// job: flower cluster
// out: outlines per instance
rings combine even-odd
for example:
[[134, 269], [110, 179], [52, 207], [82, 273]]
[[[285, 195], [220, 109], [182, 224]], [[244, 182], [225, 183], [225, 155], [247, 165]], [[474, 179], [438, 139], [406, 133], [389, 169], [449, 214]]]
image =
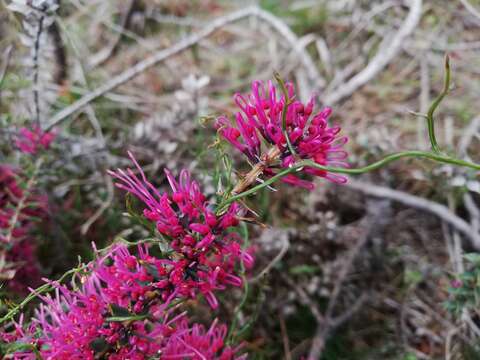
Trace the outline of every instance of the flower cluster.
[[[235, 355], [239, 352], [241, 345], [234, 348], [225, 346], [225, 338], [227, 334], [227, 329], [225, 325], [219, 325], [215, 319], [207, 331], [203, 325], [197, 324], [190, 326], [187, 318], [183, 317], [176, 325], [176, 331], [171, 335], [170, 340], [162, 350], [163, 359], [175, 359], [180, 357], [188, 359], [216, 359], [221, 360], [238, 359], [236, 360], [246, 359], [247, 355], [238, 357]], [[218, 357], [216, 354], [220, 354]]]
[[191, 325], [185, 313], [175, 314], [176, 308], [170, 304], [175, 294], [164, 300], [161, 295], [163, 291], [159, 285], [160, 276], [158, 271], [162, 266], [160, 260], [150, 255], [146, 246], [139, 246], [136, 256], [123, 246], [115, 246], [105, 255], [98, 257], [79, 278], [81, 285], [77, 285], [73, 289], [51, 282], [56, 289], [55, 296], [41, 296], [42, 302], [30, 325], [25, 328], [21, 324], [13, 324], [14, 330], [1, 334], [3, 342], [7, 344], [29, 344], [31, 347], [20, 348], [9, 357], [16, 359], [36, 359], [32, 346], [44, 359], [71, 360], [92, 360], [100, 357], [109, 360], [141, 360], [160, 355], [162, 359], [214, 359], [229, 360], [245, 358], [237, 355], [240, 348], [231, 348], [225, 344], [226, 328], [215, 321], [207, 331], [199, 324]]
[[[117, 186], [128, 191], [145, 203], [144, 216], [149, 220], [155, 222], [157, 231], [170, 240], [170, 250], [167, 254], [155, 255], [147, 244], [139, 245], [135, 254], [123, 245], [114, 245], [105, 252], [96, 251], [96, 259], [74, 276], [71, 287], [48, 281], [55, 290], [55, 295], [40, 296], [42, 302], [28, 326], [24, 326], [20, 323], [12, 323], [13, 330], [0, 333], [3, 344], [0, 348], [12, 349], [5, 358], [34, 360], [39, 354], [46, 359], [95, 359], [100, 357], [111, 360], [132, 359], [139, 360], [161, 355], [162, 359], [186, 358], [191, 359], [222, 360], [245, 359], [239, 353], [240, 347], [231, 348], [225, 344], [227, 329], [215, 321], [208, 329], [199, 324], [191, 324], [185, 313], [177, 314], [177, 307], [171, 304], [176, 299], [195, 298], [199, 293], [203, 294], [213, 309], [219, 305], [214, 292], [229, 285], [242, 286], [242, 280], [235, 271], [240, 260], [246, 268], [252, 266], [253, 257], [241, 248], [237, 234], [230, 231], [238, 224], [239, 206], [234, 203], [221, 217], [215, 214], [195, 181], [191, 180], [188, 172], [182, 171], [177, 181], [168, 170], [166, 175], [172, 189], [172, 193], [161, 193], [148, 181], [138, 162], [130, 155], [139, 173], [138, 177], [131, 169], [109, 172], [120, 181]], [[21, 190], [12, 187], [12, 191], [21, 196]]]
[[[28, 325], [23, 325], [22, 318], [0, 333], [0, 354], [6, 359], [27, 359], [92, 360], [101, 358], [111, 360], [175, 359], [222, 360], [246, 359], [246, 355], [240, 355], [241, 346], [231, 347], [226, 344], [227, 328], [215, 320], [210, 326], [192, 323], [185, 312], [179, 313], [182, 301], [202, 295], [213, 310], [219, 307], [217, 292], [231, 286], [241, 287], [243, 283], [239, 268], [250, 268], [254, 261], [251, 252], [242, 248], [240, 235], [235, 230], [244, 215], [244, 209], [232, 199], [221, 204], [217, 211], [185, 169], [176, 177], [168, 170], [164, 170], [171, 191], [159, 191], [148, 179], [133, 155], [128, 153], [135, 167], [108, 172], [116, 181], [116, 186], [140, 200], [143, 206], [143, 216], [155, 229], [155, 236], [147, 242], [141, 242], [134, 251], [124, 245], [114, 244], [107, 249], [95, 252], [95, 260], [79, 269], [73, 277], [71, 287], [46, 280], [55, 291], [53, 295], [37, 294], [42, 301]], [[288, 168], [306, 159], [301, 172], [341, 183], [347, 179], [316, 167], [313, 163], [323, 166], [347, 167], [347, 153], [342, 149], [348, 138], [339, 136], [340, 128], [326, 123], [332, 111], [328, 107], [315, 114], [313, 97], [306, 105], [296, 100], [292, 84], [285, 85], [288, 96], [277, 96], [277, 90], [270, 81], [266, 87], [257, 80], [252, 86], [252, 93], [246, 97], [236, 93], [235, 100], [240, 109], [234, 125], [224, 116], [217, 119], [216, 124], [219, 134], [244, 154], [255, 169], [253, 181], [259, 176], [272, 177], [283, 168]], [[14, 172], [0, 167], [0, 196], [0, 229], [12, 230], [11, 235], [0, 237], [1, 242], [10, 243], [11, 238], [21, 241], [28, 233], [28, 216], [34, 215], [35, 209], [29, 208], [15, 213], [15, 206], [25, 194], [12, 178]], [[55, 135], [33, 126], [32, 130], [22, 127], [15, 144], [24, 153], [35, 154], [42, 149], [47, 149]], [[313, 183], [290, 174], [281, 179], [293, 185], [312, 189]], [[168, 245], [168, 249], [151, 246], [156, 241]], [[247, 182], [241, 192], [253, 182]]]
[[194, 298], [198, 292], [202, 293], [213, 309], [218, 307], [218, 302], [214, 294], [215, 290], [224, 289], [227, 285], [242, 286], [242, 279], [236, 274], [235, 266], [239, 259], [248, 268], [252, 266], [254, 260], [249, 252], [243, 250], [239, 243], [239, 234], [227, 231], [239, 224], [238, 215], [241, 210], [238, 204], [232, 204], [224, 214], [220, 216], [216, 215], [195, 181], [191, 180], [189, 173], [185, 170], [181, 171], [178, 182], [167, 169], [165, 173], [173, 193], [161, 193], [147, 180], [145, 175], [133, 156], [129, 154], [139, 173], [138, 177], [131, 169], [115, 171], [109, 173], [119, 180], [118, 187], [127, 191], [135, 196], [145, 204], [144, 215], [148, 220], [155, 222], [158, 232], [169, 239], [174, 256], [162, 260], [162, 266], [159, 270], [168, 279], [162, 283], [164, 289], [169, 294], [174, 293], [178, 296]]
[[9, 288], [16, 292], [20, 292], [25, 291], [28, 285], [32, 285], [40, 279], [40, 275], [37, 262], [35, 256], [35, 247], [30, 236], [30, 232], [35, 218], [43, 217], [46, 212], [46, 198], [35, 194], [25, 192], [21, 187], [17, 180], [17, 175], [15, 171], [12, 167], [5, 165], [0, 165], [0, 255], [2, 258], [0, 269], [0, 280], [12, 280], [8, 282]]
[[48, 149], [51, 143], [54, 139], [56, 135], [54, 131], [48, 132], [44, 132], [39, 126], [35, 125], [31, 129], [24, 127], [20, 129], [15, 140], [16, 145], [23, 153], [30, 154], [36, 154], [39, 150], [44, 149], [44, 150]]
[[[217, 119], [216, 126], [220, 135], [236, 148], [246, 155], [251, 164], [263, 164], [263, 174], [269, 178], [277, 172], [277, 168], [288, 168], [300, 160], [311, 160], [320, 165], [324, 166], [347, 167], [345, 160], [348, 154], [343, 150], [343, 145], [348, 141], [347, 137], [340, 137], [339, 133], [341, 129], [337, 126], [329, 127], [327, 121], [332, 111], [328, 107], [313, 115], [314, 103], [313, 97], [306, 105], [296, 99], [293, 86], [290, 82], [286, 86], [291, 102], [287, 104], [285, 132], [283, 128], [283, 113], [286, 101], [285, 96], [277, 96], [277, 90], [270, 80], [266, 90], [263, 82], [255, 81], [252, 85], [252, 93], [246, 97], [240, 94], [235, 94], [234, 99], [240, 110], [236, 115], [236, 125], [232, 124], [227, 117], [222, 116]], [[309, 166], [305, 166], [302, 171], [307, 174], [322, 177], [334, 182], [341, 183], [346, 182], [346, 178], [326, 171]], [[309, 189], [313, 188], [313, 183], [300, 179], [292, 173], [282, 178], [284, 182]], [[287, 136], [295, 153], [291, 152], [287, 142]], [[264, 151], [264, 145], [268, 146], [268, 150]]]

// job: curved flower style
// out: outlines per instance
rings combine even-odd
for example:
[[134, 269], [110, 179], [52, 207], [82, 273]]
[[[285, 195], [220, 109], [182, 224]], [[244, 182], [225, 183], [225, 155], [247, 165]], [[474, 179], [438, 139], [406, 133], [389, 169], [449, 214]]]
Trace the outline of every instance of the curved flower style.
[[0, 333], [0, 338], [7, 344], [29, 344], [29, 347], [17, 348], [15, 352], [4, 359], [37, 359], [32, 347], [37, 349], [43, 359], [70, 360], [91, 360], [101, 358], [112, 360], [148, 359], [161, 354], [162, 359], [181, 359], [223, 360], [244, 359], [237, 355], [240, 348], [231, 348], [225, 345], [226, 327], [214, 322], [208, 331], [204, 331], [203, 326], [196, 324], [190, 325], [185, 313], [175, 315], [175, 307], [169, 305], [175, 294], [163, 300], [163, 291], [159, 285], [158, 274], [154, 269], [162, 266], [159, 259], [149, 255], [147, 247], [139, 247], [137, 255], [132, 254], [125, 246], [117, 246], [89, 265], [89, 274], [80, 275], [80, 287], [74, 290], [50, 281], [56, 289], [55, 296], [41, 296], [42, 303], [36, 312], [30, 326], [24, 330], [21, 319], [19, 324], [14, 324], [13, 331]]
[[36, 154], [39, 150], [44, 149], [48, 149], [51, 143], [54, 139], [56, 135], [54, 131], [44, 132], [38, 125], [34, 125], [31, 129], [24, 127], [20, 129], [19, 133], [16, 138], [15, 143], [18, 148], [24, 153], [29, 154]]
[[240, 211], [238, 204], [232, 204], [224, 215], [219, 217], [212, 211], [205, 197], [201, 192], [197, 183], [190, 179], [190, 174], [185, 170], [181, 171], [178, 182], [168, 170], [164, 170], [173, 193], [161, 193], [147, 180], [145, 174], [130, 152], [129, 154], [141, 177], [137, 177], [131, 169], [110, 172], [111, 175], [120, 181], [116, 186], [134, 195], [145, 204], [144, 216], [151, 221], [155, 222], [157, 230], [172, 241], [170, 245], [176, 255], [161, 261], [163, 266], [157, 270], [168, 279], [162, 282], [163, 289], [169, 294], [174, 293], [178, 296], [194, 298], [198, 292], [203, 294], [212, 308], [218, 308], [218, 303], [214, 294], [214, 290], [223, 290], [227, 285], [242, 286], [242, 280], [235, 271], [237, 260], [241, 260], [248, 269], [253, 263], [253, 257], [239, 245], [239, 235], [233, 232], [226, 231], [239, 223], [237, 216]]
[[[327, 120], [333, 110], [327, 107], [313, 115], [314, 101], [313, 96], [306, 105], [297, 100], [293, 100], [288, 106], [286, 114], [286, 128], [284, 134], [282, 126], [282, 115], [286, 97], [277, 98], [277, 90], [271, 81], [268, 81], [267, 90], [261, 81], [254, 81], [252, 85], [252, 93], [245, 97], [237, 93], [234, 97], [235, 102], [240, 109], [235, 118], [236, 124], [232, 124], [226, 116], [222, 116], [217, 119], [216, 126], [220, 135], [236, 148], [246, 155], [251, 164], [263, 163], [263, 174], [270, 177], [275, 174], [278, 167], [286, 168], [294, 164], [298, 160], [310, 159], [319, 165], [341, 167], [349, 167], [345, 160], [348, 154], [343, 150], [343, 146], [349, 138], [339, 136], [341, 128], [337, 126], [328, 127]], [[343, 183], [347, 181], [346, 177], [331, 173], [311, 167], [305, 166], [302, 171], [310, 175], [322, 177], [334, 182]], [[285, 183], [310, 189], [314, 187], [312, 182], [302, 180], [294, 175], [290, 174], [282, 179]], [[295, 99], [293, 84], [286, 84], [290, 99]], [[296, 154], [292, 154], [287, 144], [286, 134], [289, 140]], [[263, 153], [262, 144], [269, 148]]]
[[28, 286], [40, 281], [40, 273], [35, 257], [35, 247], [29, 234], [31, 228], [35, 218], [44, 216], [46, 212], [46, 200], [44, 197], [30, 193], [26, 194], [17, 181], [17, 175], [15, 171], [12, 167], [5, 165], [0, 165], [0, 259], [0, 280], [9, 280], [8, 285], [10, 289], [18, 293], [26, 291]]

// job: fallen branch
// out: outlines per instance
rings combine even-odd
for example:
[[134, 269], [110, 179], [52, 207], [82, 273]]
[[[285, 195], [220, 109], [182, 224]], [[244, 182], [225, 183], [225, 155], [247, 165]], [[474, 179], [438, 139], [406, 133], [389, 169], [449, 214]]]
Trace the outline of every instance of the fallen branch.
[[131, 21], [132, 15], [138, 5], [136, 0], [129, 0], [125, 10], [121, 15], [120, 30], [112, 41], [105, 48], [101, 50], [97, 53], [93, 55], [89, 62], [89, 68], [94, 68], [104, 63], [110, 59], [118, 50], [121, 41], [124, 36], [124, 30], [128, 30]]
[[475, 136], [475, 135], [479, 133], [480, 125], [480, 115], [474, 118], [469, 124], [468, 126], [464, 131], [458, 143], [458, 152], [460, 157], [465, 158], [469, 158], [467, 151], [471, 143]]
[[475, 8], [472, 4], [470, 4], [468, 0], [460, 0], [460, 1], [467, 11], [477, 19], [475, 20], [480, 20], [480, 11]]
[[13, 47], [12, 45], [9, 45], [4, 52], [3, 57], [3, 61], [2, 65], [0, 69], [0, 90], [1, 90], [3, 82], [9, 66]]
[[350, 308], [336, 318], [330, 319], [329, 320], [325, 327], [321, 324], [317, 325], [317, 329], [315, 334], [313, 338], [308, 358], [308, 360], [313, 360], [320, 359], [321, 356], [325, 347], [329, 334], [356, 314], [365, 303], [368, 298], [368, 294], [364, 293], [353, 303]]
[[411, 0], [410, 10], [408, 15], [400, 28], [392, 38], [386, 37], [382, 43], [378, 52], [365, 68], [344, 84], [342, 84], [330, 93], [326, 94], [323, 99], [323, 103], [331, 105], [350, 95], [359, 88], [364, 85], [372, 79], [388, 65], [396, 56], [402, 48], [405, 40], [415, 29], [418, 24], [421, 17], [422, 7], [422, 0]]
[[367, 195], [375, 197], [389, 199], [417, 209], [423, 210], [436, 216], [446, 223], [453, 227], [467, 238], [468, 238], [475, 249], [480, 250], [480, 235], [472, 229], [472, 228], [466, 221], [450, 211], [446, 206], [423, 198], [400, 191], [363, 182], [351, 180], [346, 186], [362, 192]]
[[161, 62], [189, 48], [197, 43], [202, 39], [208, 36], [218, 29], [229, 23], [237, 21], [252, 14], [252, 8], [249, 7], [212, 21], [210, 25], [170, 47], [159, 51], [147, 58], [139, 62], [118, 75], [113, 77], [103, 85], [99, 87], [95, 90], [85, 95], [74, 103], [59, 112], [51, 118], [46, 128], [47, 131], [51, 129], [82, 108], [94, 100], [132, 79], [148, 69]]
[[308, 53], [302, 45], [301, 42], [294, 32], [283, 22], [277, 17], [268, 12], [256, 7], [255, 7], [252, 14], [265, 21], [271, 25], [290, 45], [305, 68], [310, 82], [314, 89], [324, 85], [324, 80], [319, 73], [317, 67]]
[[310, 80], [314, 81], [314, 85], [321, 85], [321, 78], [311, 58], [305, 50], [299, 45], [297, 36], [284, 24], [277, 18], [271, 14], [255, 6], [252, 6], [212, 20], [208, 25], [170, 47], [157, 52], [114, 77], [95, 90], [85, 95], [75, 102], [54, 115], [50, 120], [45, 130], [49, 131], [55, 126], [59, 124], [94, 100], [132, 79], [148, 69], [169, 58], [189, 48], [210, 35], [219, 29], [230, 23], [235, 22], [247, 17], [254, 16], [259, 18], [270, 24], [279, 34], [283, 36], [292, 47], [307, 70]]
[[346, 311], [336, 317], [334, 314], [344, 283], [353, 267], [355, 258], [367, 243], [373, 230], [367, 226], [370, 215], [363, 219], [359, 238], [354, 246], [349, 252], [345, 258], [343, 263], [336, 277], [336, 281], [332, 292], [329, 298], [327, 307], [323, 318], [323, 322], [317, 319], [317, 329], [312, 342], [307, 360], [313, 360], [321, 358], [327, 340], [330, 335], [337, 327], [341, 325], [353, 316], [361, 307], [367, 299], [367, 294], [363, 293]]

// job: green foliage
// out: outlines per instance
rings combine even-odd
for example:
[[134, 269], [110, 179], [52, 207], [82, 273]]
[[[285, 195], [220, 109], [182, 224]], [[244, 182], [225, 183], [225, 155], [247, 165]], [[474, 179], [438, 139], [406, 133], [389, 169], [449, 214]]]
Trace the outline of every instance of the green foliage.
[[134, 196], [129, 193], [127, 193], [125, 198], [126, 206], [127, 211], [129, 216], [135, 221], [147, 229], [149, 229], [152, 234], [155, 233], [155, 225], [151, 222], [147, 220], [143, 215], [142, 217], [141, 211], [136, 209], [134, 204], [136, 200]]
[[295, 33], [302, 34], [323, 29], [324, 24], [326, 24], [329, 17], [328, 7], [327, 7], [325, 2], [320, 1], [315, 5], [306, 7], [296, 6], [298, 7], [292, 6], [290, 2], [283, 2], [275, 0], [260, 0], [260, 6], [264, 9], [282, 18], [287, 18], [290, 26]]
[[463, 345], [462, 354], [462, 359], [467, 360], [475, 360], [480, 359], [480, 346], [478, 345], [471, 345], [467, 343]]
[[95, 340], [90, 343], [90, 347], [97, 353], [101, 353], [105, 351], [109, 348], [109, 344], [107, 342], [104, 338], [96, 338]]
[[406, 285], [410, 287], [414, 287], [423, 281], [423, 276], [422, 272], [416, 269], [405, 269], [404, 274], [404, 281]]
[[31, 86], [31, 82], [29, 79], [14, 73], [7, 73], [0, 83], [0, 89], [3, 90], [9, 90], [13, 92], [18, 91], [27, 87]]
[[31, 350], [35, 355], [36, 359], [42, 359], [41, 355], [36, 347], [30, 344], [27, 344], [19, 342], [13, 342], [15, 343], [5, 344], [0, 343], [0, 354], [2, 357], [8, 354], [12, 354], [16, 352], [22, 351], [26, 351]]
[[290, 274], [294, 275], [307, 274], [313, 274], [317, 273], [321, 270], [320, 267], [306, 264], [301, 264], [303, 265], [298, 265], [290, 268], [289, 270]]
[[480, 253], [472, 253], [464, 255], [464, 258], [471, 268], [458, 275], [458, 277], [452, 281], [448, 289], [451, 299], [445, 303], [446, 309], [456, 314], [460, 314], [463, 309], [477, 309], [480, 305]]

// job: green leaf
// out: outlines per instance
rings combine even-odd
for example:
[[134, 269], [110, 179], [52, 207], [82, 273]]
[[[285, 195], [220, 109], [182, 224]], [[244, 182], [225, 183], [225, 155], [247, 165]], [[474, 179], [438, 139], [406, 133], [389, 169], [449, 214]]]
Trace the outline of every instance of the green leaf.
[[420, 271], [416, 270], [414, 270], [406, 269], [404, 273], [404, 280], [407, 285], [414, 286], [420, 283], [423, 279], [423, 275]]
[[130, 316], [131, 314], [129, 310], [123, 307], [119, 306], [115, 304], [113, 304], [109, 307], [111, 307], [111, 312], [113, 316]]
[[143, 265], [146, 269], [149, 274], [153, 276], [155, 280], [157, 280], [161, 279], [161, 277], [157, 267], [153, 265], [148, 263], [144, 263]]
[[42, 359], [38, 350], [34, 345], [26, 343], [18, 342], [13, 342], [15, 343], [7, 344], [0, 344], [0, 355], [13, 354], [20, 351], [20, 352], [32, 350], [35, 355], [37, 360], [38, 359]]
[[130, 321], [143, 320], [148, 318], [150, 316], [147, 314], [140, 314], [142, 315], [138, 315], [120, 316], [115, 316], [106, 318], [106, 321], [111, 322], [121, 322]]
[[113, 316], [111, 317], [106, 318], [107, 321], [112, 322], [120, 322], [136, 320], [142, 320], [148, 318], [149, 314], [133, 314], [127, 309], [123, 307], [113, 304], [109, 307], [111, 307], [111, 312]]
[[469, 253], [464, 255], [464, 258], [469, 262], [476, 265], [480, 265], [480, 254], [478, 253]]
[[135, 198], [132, 194], [128, 193], [127, 194], [125, 198], [127, 213], [135, 220], [140, 224], [150, 230], [151, 234], [155, 232], [155, 224], [150, 221], [147, 220], [140, 212], [135, 209], [134, 204]]
[[314, 274], [319, 272], [320, 270], [321, 269], [317, 266], [313, 266], [304, 264], [305, 265], [300, 265], [292, 267], [289, 270], [290, 274], [294, 275], [307, 274]]
[[102, 337], [100, 337], [95, 339], [90, 343], [90, 347], [97, 353], [103, 353], [109, 346], [109, 345], [106, 340]]

